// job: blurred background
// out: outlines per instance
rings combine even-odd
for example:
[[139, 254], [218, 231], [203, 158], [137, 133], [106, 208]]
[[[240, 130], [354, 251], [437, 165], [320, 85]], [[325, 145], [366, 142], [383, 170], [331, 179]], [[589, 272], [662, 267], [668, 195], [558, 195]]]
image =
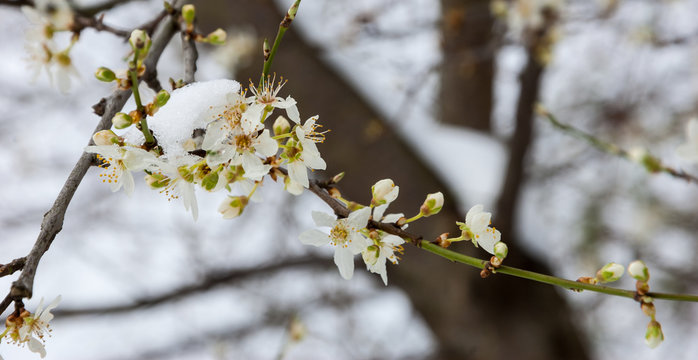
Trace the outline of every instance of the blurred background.
[[[321, 180], [346, 171], [340, 187], [345, 197], [364, 203], [370, 201], [370, 185], [389, 176], [400, 186], [400, 196], [389, 210], [414, 215], [428, 192], [443, 191], [447, 205], [440, 215], [419, 221], [409, 228], [430, 240], [447, 231], [455, 235], [467, 209], [480, 202], [493, 211], [493, 222], [510, 248], [506, 264], [573, 279], [592, 275], [608, 261], [626, 265], [639, 257], [649, 265], [653, 291], [698, 293], [697, 186], [669, 176], [648, 174], [641, 166], [600, 152], [558, 131], [532, 111], [539, 101], [561, 120], [625, 148], [644, 146], [669, 165], [697, 174], [698, 169], [675, 156], [675, 149], [686, 141], [685, 124], [697, 114], [698, 0], [599, 0], [537, 1], [429, 0], [305, 0], [277, 55], [272, 71], [288, 80], [281, 93], [294, 96], [304, 119], [317, 114], [329, 134], [319, 148], [329, 167], [312, 175]], [[169, 202], [138, 179], [134, 196], [111, 192], [91, 169], [68, 209], [63, 229], [39, 265], [30, 310], [43, 298], [63, 297], [46, 344], [49, 359], [693, 359], [698, 352], [698, 305], [656, 301], [657, 315], [667, 340], [653, 351], [643, 344], [648, 319], [633, 300], [564, 290], [502, 275], [481, 279], [477, 271], [408, 246], [399, 266], [388, 266], [389, 287], [359, 264], [351, 282], [340, 278], [329, 249], [302, 246], [296, 236], [313, 226], [310, 211], [331, 211], [310, 193], [295, 198], [271, 181], [264, 182], [262, 203], [249, 205], [242, 217], [224, 221], [216, 211], [223, 194], [198, 192], [200, 215], [196, 223], [177, 201]], [[92, 78], [97, 66], [124, 69], [128, 44], [111, 34], [85, 30], [70, 54], [80, 75], [67, 95], [56, 90], [43, 73], [33, 81], [24, 36], [32, 25], [16, 6], [0, 6], [0, 173], [5, 174], [0, 199], [0, 264], [29, 253], [42, 220], [99, 120], [90, 107], [114, 89]], [[205, 33], [220, 27], [229, 32], [226, 46], [200, 45], [197, 80], [233, 78], [245, 85], [261, 73], [261, 41], [273, 38], [290, 1], [213, 0], [196, 2], [199, 28]], [[127, 31], [151, 19], [162, 7], [161, 1], [115, 1], [103, 22]], [[157, 67], [161, 82], [183, 77], [181, 41], [175, 36]], [[0, 353], [6, 360], [39, 358], [27, 350], [2, 342]], [[486, 259], [486, 253], [463, 243], [453, 249]], [[73, 1], [79, 12], [101, 1]], [[0, 289], [8, 289], [16, 275], [0, 278]], [[616, 285], [631, 290], [635, 282], [625, 277]], [[69, 35], [57, 34], [57, 42], [66, 47]]]

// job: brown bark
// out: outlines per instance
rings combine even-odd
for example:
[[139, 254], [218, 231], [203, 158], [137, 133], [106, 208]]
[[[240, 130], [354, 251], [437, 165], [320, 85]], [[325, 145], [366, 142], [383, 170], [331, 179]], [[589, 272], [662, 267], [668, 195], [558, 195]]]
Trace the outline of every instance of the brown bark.
[[442, 39], [443, 61], [441, 65], [441, 83], [439, 101], [440, 120], [446, 123], [465, 126], [489, 133], [492, 104], [493, 78], [494, 70], [493, 53], [495, 41], [493, 41], [493, 30], [494, 21], [489, 8], [490, 0], [442, 0]]
[[[389, 268], [391, 284], [401, 287], [410, 298], [415, 308], [433, 332], [438, 344], [436, 359], [587, 359], [585, 349], [563, 298], [551, 287], [496, 275], [484, 280], [479, 277], [478, 271], [445, 260], [409, 246], [400, 266]], [[302, 119], [320, 113], [320, 121], [330, 130], [326, 143], [318, 146], [328, 164], [328, 170], [315, 175], [326, 178], [345, 170], [347, 175], [340, 185], [346, 197], [366, 204], [370, 199], [370, 186], [379, 179], [390, 177], [401, 187], [399, 200], [390, 208], [410, 213], [416, 212], [428, 192], [444, 191], [447, 201], [456, 198], [448, 195], [447, 188], [381, 118], [379, 114], [339, 75], [323, 61], [318, 49], [311, 47], [298, 37], [292, 26], [285, 38], [272, 70], [290, 80], [284, 90], [298, 100]], [[201, 23], [215, 27], [229, 24], [254, 26], [260, 33], [272, 40], [282, 16], [269, 1], [239, 0], [235, 1], [208, 1], [198, 6]], [[450, 201], [440, 215], [418, 221], [409, 230], [432, 238], [445, 231], [457, 232], [454, 222], [462, 217]], [[261, 45], [260, 53], [254, 64], [240, 79], [258, 79], [261, 69]], [[512, 254], [517, 263], [532, 269], [540, 268], [535, 260], [523, 254], [519, 257]], [[480, 104], [491, 104], [491, 91], [484, 91], [488, 96]], [[456, 246], [461, 251], [472, 251], [472, 247]], [[489, 109], [483, 109], [488, 115], [477, 118], [489, 118]], [[463, 106], [463, 101], [452, 100]]]

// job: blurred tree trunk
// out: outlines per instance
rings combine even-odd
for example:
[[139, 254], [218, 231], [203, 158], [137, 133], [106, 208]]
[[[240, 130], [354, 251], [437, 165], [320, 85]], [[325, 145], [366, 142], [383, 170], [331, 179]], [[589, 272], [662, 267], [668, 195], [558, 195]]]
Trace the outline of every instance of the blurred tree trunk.
[[[438, 344], [435, 359], [586, 359], [586, 348], [563, 298], [551, 287], [498, 275], [482, 280], [477, 270], [453, 263], [409, 246], [400, 266], [390, 266], [390, 281], [404, 290], [410, 298], [415, 308], [432, 330]], [[433, 238], [446, 231], [457, 231], [454, 221], [462, 218], [454, 206], [446, 185], [437, 178], [431, 170], [363, 98], [339, 75], [325, 63], [319, 51], [303, 41], [292, 28], [286, 35], [272, 69], [289, 80], [284, 90], [298, 100], [302, 119], [320, 113], [320, 122], [330, 129], [327, 144], [320, 144], [319, 148], [328, 164], [328, 170], [318, 176], [328, 177], [345, 170], [347, 174], [340, 186], [346, 197], [365, 203], [370, 200], [370, 186], [379, 179], [390, 177], [401, 187], [400, 196], [392, 207], [409, 213], [417, 211], [428, 192], [443, 191], [448, 202], [440, 215], [421, 220], [409, 229]], [[271, 1], [238, 0], [234, 1], [202, 1], [197, 9], [201, 23], [213, 27], [232, 25], [253, 26], [259, 34], [272, 40], [282, 16]], [[260, 53], [253, 66], [238, 76], [240, 80], [250, 78], [257, 82], [261, 69], [261, 45]], [[533, 258], [521, 254], [517, 262], [532, 268], [542, 268]], [[482, 90], [483, 99], [480, 107], [491, 108], [491, 91]], [[472, 117], [489, 121], [489, 109], [480, 109], [483, 114]], [[452, 100], [461, 107], [461, 114], [465, 114], [462, 109], [465, 104], [462, 100]], [[480, 78], [491, 87], [491, 75]], [[457, 247], [457, 251], [470, 251], [473, 247]], [[505, 233], [508, 243], [514, 239]]]
[[462, 125], [489, 133], [492, 104], [494, 51], [495, 38], [492, 30], [494, 23], [489, 7], [490, 0], [441, 0], [442, 18], [441, 22], [443, 59], [441, 66], [441, 83], [439, 101], [440, 121], [456, 125]]

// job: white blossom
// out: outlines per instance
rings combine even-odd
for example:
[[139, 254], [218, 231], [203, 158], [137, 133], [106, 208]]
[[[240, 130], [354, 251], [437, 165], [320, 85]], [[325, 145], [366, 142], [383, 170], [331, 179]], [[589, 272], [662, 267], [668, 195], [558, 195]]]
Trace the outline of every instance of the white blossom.
[[475, 246], [479, 246], [489, 253], [493, 255], [495, 254], [494, 245], [501, 240], [501, 233], [494, 228], [490, 228], [491, 221], [491, 213], [483, 211], [484, 206], [480, 204], [474, 206], [467, 212], [466, 216], [465, 223], [457, 223], [462, 231], [466, 240], [472, 240]]
[[307, 173], [307, 169], [326, 170], [326, 163], [322, 158], [315, 144], [317, 142], [321, 142], [324, 138], [323, 134], [315, 131], [318, 126], [316, 123], [318, 116], [309, 118], [302, 126], [296, 126], [295, 131], [299, 144], [292, 144], [292, 149], [282, 155], [289, 161], [288, 166], [288, 172], [290, 179], [306, 188], [310, 187]]
[[156, 161], [156, 157], [151, 153], [140, 148], [129, 146], [121, 146], [115, 144], [111, 145], [104, 145], [86, 146], [85, 152], [97, 154], [98, 158], [104, 162], [100, 167], [106, 169], [100, 176], [104, 182], [109, 184], [113, 192], [118, 191], [122, 186], [128, 195], [132, 194], [134, 189], [134, 180], [131, 171], [140, 171], [153, 166]]
[[43, 343], [45, 334], [49, 329], [49, 322], [53, 319], [54, 315], [50, 313], [58, 304], [62, 297], [59, 295], [45, 308], [43, 308], [43, 297], [41, 300], [36, 311], [33, 315], [28, 316], [23, 319], [23, 324], [19, 329], [19, 342], [28, 342], [29, 349], [33, 352], [39, 353], [42, 359], [47, 355]]
[[256, 88], [253, 84], [250, 84], [250, 89], [253, 94], [253, 96], [247, 98], [247, 101], [250, 105], [248, 111], [242, 116], [255, 122], [263, 122], [272, 112], [274, 108], [285, 109], [289, 119], [300, 124], [300, 116], [296, 105], [296, 101], [289, 95], [286, 99], [276, 96], [285, 83], [283, 79], [277, 83], [275, 88], [274, 83], [275, 79], [264, 79], [261, 89]]
[[401, 245], [405, 242], [403, 239], [397, 236], [389, 234], [384, 234], [378, 239], [374, 240], [374, 244], [367, 247], [362, 251], [362, 256], [368, 270], [372, 272], [380, 275], [386, 287], [388, 282], [387, 277], [386, 261], [389, 261], [397, 265], [399, 258], [395, 255], [395, 251], [401, 253], [403, 250]]
[[398, 196], [399, 192], [399, 187], [395, 185], [392, 179], [382, 179], [372, 186], [372, 204], [375, 205], [389, 204], [395, 200]]
[[341, 276], [345, 279], [352, 279], [354, 268], [354, 256], [366, 248], [369, 244], [368, 240], [359, 232], [366, 227], [372, 209], [367, 207], [355, 211], [349, 214], [348, 218], [337, 219], [333, 216], [325, 213], [313, 211], [312, 216], [317, 226], [330, 228], [329, 234], [314, 229], [306, 231], [300, 234], [300, 241], [304, 244], [309, 245], [320, 246], [330, 244], [335, 246], [334, 261], [338, 268]]

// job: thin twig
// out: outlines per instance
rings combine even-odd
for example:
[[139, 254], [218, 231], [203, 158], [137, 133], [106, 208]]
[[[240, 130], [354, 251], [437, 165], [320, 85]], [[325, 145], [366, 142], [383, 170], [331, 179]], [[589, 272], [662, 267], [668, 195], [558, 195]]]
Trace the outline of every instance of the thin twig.
[[192, 34], [182, 31], [181, 34], [182, 44], [184, 59], [184, 83], [189, 84], [195, 82], [195, 75], [197, 68], [198, 51], [197, 50], [195, 41]]
[[141, 0], [107, 0], [107, 1], [89, 6], [72, 6], [76, 13], [86, 16], [93, 16], [99, 13], [104, 11], [109, 10], [119, 5], [125, 4], [134, 1], [143, 1]]
[[[40, 233], [32, 249], [26, 258], [26, 262], [21, 275], [12, 285], [9, 296], [10, 300], [20, 300], [24, 298], [31, 298], [33, 293], [33, 282], [40, 259], [49, 248], [55, 237], [62, 228], [65, 213], [70, 202], [92, 161], [93, 155], [83, 152], [70, 174], [53, 205], [45, 215], [41, 225]], [[170, 18], [163, 25], [154, 38], [150, 51], [145, 61], [146, 66], [153, 69], [150, 74], [155, 74], [154, 69], [165, 47], [176, 31], [174, 20]], [[124, 105], [131, 94], [131, 90], [117, 90], [107, 99], [105, 112], [96, 128], [95, 132], [106, 129], [111, 128], [111, 119]], [[4, 312], [10, 303], [5, 301], [0, 305], [0, 314]], [[178, 0], [175, 6], [181, 7], [183, 1]]]
[[23, 257], [12, 260], [10, 263], [4, 265], [0, 265], [0, 277], [2, 277], [10, 275], [17, 271], [22, 270], [25, 264], [26, 258]]
[[105, 31], [113, 34], [120, 37], [128, 38], [130, 34], [130, 31], [117, 29], [103, 23], [103, 15], [97, 18], [78, 15], [74, 16], [74, 22], [72, 30], [79, 33], [86, 28], [92, 28], [98, 31]]
[[301, 257], [297, 258], [291, 258], [267, 265], [252, 267], [244, 269], [234, 269], [207, 274], [202, 280], [190, 285], [186, 285], [172, 290], [160, 295], [138, 299], [129, 304], [101, 307], [73, 309], [65, 309], [55, 310], [54, 314], [63, 318], [65, 317], [98, 314], [110, 314], [126, 312], [142, 308], [154, 306], [164, 303], [200, 293], [214, 288], [219, 286], [249, 279], [292, 268], [300, 268], [312, 266], [325, 266], [327, 263], [325, 259], [317, 257]]

